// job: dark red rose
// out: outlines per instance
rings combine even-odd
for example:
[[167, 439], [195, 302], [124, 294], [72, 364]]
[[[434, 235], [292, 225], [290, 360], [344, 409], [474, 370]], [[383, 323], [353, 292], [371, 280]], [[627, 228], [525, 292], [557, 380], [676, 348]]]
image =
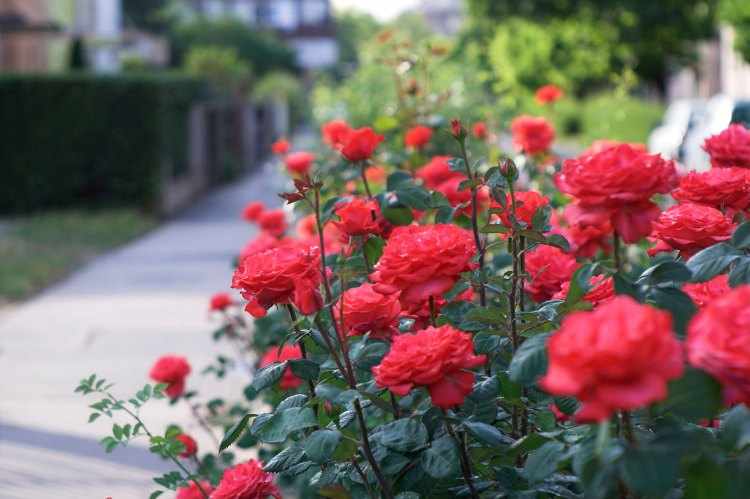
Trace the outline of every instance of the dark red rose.
[[232, 278], [232, 288], [240, 290], [243, 297], [249, 302], [244, 309], [255, 317], [265, 317], [267, 309], [276, 304], [294, 304], [304, 316], [314, 313], [322, 307], [322, 299], [318, 288], [321, 282], [320, 252], [317, 246], [300, 247], [278, 247], [254, 254], [241, 261]]
[[348, 123], [343, 120], [333, 120], [324, 124], [321, 128], [321, 134], [324, 141], [328, 146], [335, 150], [339, 150], [343, 145], [352, 129]]
[[485, 140], [489, 137], [488, 129], [486, 123], [480, 121], [475, 123], [472, 127], [472, 132], [475, 138], [479, 140]]
[[429, 162], [418, 169], [415, 174], [416, 178], [421, 179], [426, 187], [433, 190], [445, 182], [452, 179], [457, 178], [462, 180], [466, 178], [465, 174], [461, 172], [451, 170], [450, 166], [448, 162], [451, 158], [450, 156], [433, 156]]
[[542, 302], [550, 299], [561, 290], [564, 283], [570, 280], [577, 267], [577, 262], [573, 256], [565, 253], [559, 248], [547, 245], [540, 245], [524, 254], [525, 268], [531, 279], [525, 283], [525, 289], [535, 301]]
[[541, 105], [550, 104], [555, 102], [564, 96], [564, 91], [556, 85], [552, 84], [547, 84], [537, 89], [535, 93], [535, 99], [537, 103]]
[[233, 305], [234, 301], [229, 293], [221, 292], [213, 295], [210, 300], [209, 311], [222, 311]]
[[[615, 297], [614, 281], [612, 277], [608, 277], [604, 275], [595, 275], [590, 279], [589, 283], [591, 287], [589, 291], [584, 295], [582, 299], [590, 303], [595, 307], [610, 300]], [[570, 280], [562, 284], [562, 288], [551, 298], [558, 300], [565, 300], [568, 294], [570, 287]]]
[[413, 333], [394, 336], [390, 350], [378, 366], [372, 369], [377, 385], [387, 388], [396, 395], [405, 396], [416, 386], [426, 386], [434, 406], [446, 409], [462, 404], [466, 396], [472, 391], [475, 375], [467, 369], [483, 365], [486, 359], [484, 355], [475, 355], [471, 335], [456, 329], [448, 324], [437, 328], [431, 327]]
[[[274, 363], [298, 359], [302, 358], [301, 350], [298, 344], [286, 344], [280, 349], [276, 346], [272, 346], [265, 352], [260, 361], [259, 367], [263, 368]], [[283, 390], [290, 390], [299, 387], [303, 382], [303, 380], [294, 375], [288, 366], [284, 372], [279, 382], [279, 388]]]
[[186, 377], [191, 373], [191, 367], [186, 358], [181, 356], [170, 355], [166, 355], [159, 358], [152, 367], [149, 373], [149, 377], [158, 383], [163, 383], [167, 384], [165, 392], [168, 397], [174, 399], [180, 396], [184, 391]]
[[699, 283], [690, 283], [684, 284], [682, 290], [688, 294], [697, 307], [701, 308], [712, 302], [715, 299], [728, 293], [731, 289], [728, 280], [728, 274], [721, 274], [705, 282]]
[[725, 402], [729, 405], [739, 403], [750, 404], [750, 285], [742, 285], [711, 301], [697, 312], [689, 324], [686, 343], [687, 354], [690, 364], [707, 372], [722, 383]]
[[422, 149], [429, 143], [433, 132], [431, 128], [422, 125], [418, 125], [408, 130], [405, 135], [404, 141], [406, 146], [415, 149]]
[[[177, 489], [177, 493], [175, 499], [205, 499], [205, 497], [198, 486], [192, 481], [190, 481], [188, 486], [182, 487]], [[210, 495], [214, 490], [210, 482], [204, 480], [200, 481], [201, 487], [205, 493]]]
[[365, 127], [353, 130], [348, 135], [341, 149], [342, 155], [351, 162], [357, 162], [366, 160], [371, 158], [378, 145], [384, 140], [384, 136], [377, 134], [369, 127]]
[[712, 136], [706, 139], [703, 147], [709, 155], [711, 160], [711, 164], [714, 168], [729, 167], [733, 167], [750, 168], [750, 131], [745, 128], [742, 124], [731, 124], [729, 127], [717, 135]]
[[315, 159], [315, 155], [311, 153], [303, 151], [288, 154], [284, 160], [287, 168], [290, 173], [303, 175], [309, 173], [310, 170]]
[[438, 224], [421, 226], [415, 225], [395, 227], [371, 276], [373, 282], [384, 292], [393, 289], [401, 291], [400, 299], [403, 308], [407, 310], [420, 309], [431, 297], [438, 298], [451, 289], [458, 280], [461, 273], [473, 269], [472, 259], [476, 251], [472, 233], [455, 225]]
[[275, 237], [281, 237], [286, 232], [287, 226], [286, 215], [283, 209], [278, 209], [274, 210], [269, 210], [262, 212], [258, 218], [257, 223], [262, 230]]
[[378, 202], [374, 199], [366, 199], [354, 197], [350, 200], [339, 203], [335, 209], [335, 214], [339, 217], [340, 221], [334, 222], [340, 231], [349, 236], [362, 236], [370, 234], [379, 234], [382, 230], [382, 225], [384, 221], [381, 215]]
[[341, 320], [342, 312], [345, 331], [350, 336], [356, 336], [371, 332], [371, 337], [387, 339], [398, 332], [397, 327], [398, 321], [401, 311], [398, 292], [385, 294], [378, 292], [372, 284], [365, 283], [359, 286], [345, 291], [334, 307], [334, 312], [337, 322]]
[[188, 458], [196, 454], [198, 449], [196, 441], [190, 436], [186, 434], [182, 433], [176, 436], [175, 439], [181, 442], [186, 449], [178, 455], [183, 458]]
[[539, 382], [540, 387], [556, 396], [575, 396], [583, 405], [574, 417], [579, 421], [586, 422], [607, 420], [615, 411], [637, 409], [666, 398], [668, 382], [681, 376], [683, 371], [683, 357], [682, 346], [673, 333], [670, 313], [637, 302], [629, 296], [620, 295], [588, 312], [575, 312], [565, 317], [558, 331], [551, 336], [548, 343], [549, 366], [546, 374]]
[[225, 470], [219, 484], [211, 495], [211, 499], [267, 499], [271, 497], [278, 499], [282, 499], [281, 492], [274, 482], [273, 474], [263, 471], [262, 463], [252, 459], [244, 463], [239, 464]]
[[679, 186], [670, 194], [681, 203], [694, 203], [712, 206], [718, 209], [731, 211], [744, 210], [750, 206], [750, 170], [743, 168], [714, 168], [704, 172], [690, 172], [680, 179]]
[[242, 219], [252, 222], [256, 222], [265, 209], [265, 204], [259, 201], [255, 201], [247, 204], [243, 210], [242, 215]]
[[273, 153], [279, 155], [283, 155], [287, 154], [290, 149], [290, 143], [285, 139], [281, 138], [272, 144], [271, 147]]
[[555, 138], [555, 131], [551, 123], [543, 117], [535, 117], [523, 115], [514, 119], [511, 123], [512, 138], [515, 149], [527, 154], [534, 155], [547, 152]]
[[736, 226], [731, 219], [715, 208], [709, 206], [687, 203], [671, 207], [663, 212], [653, 224], [653, 231], [650, 238], [657, 242], [655, 247], [648, 250], [650, 255], [665, 251], [679, 250], [681, 257], [687, 260], [691, 256], [702, 249], [730, 238]]

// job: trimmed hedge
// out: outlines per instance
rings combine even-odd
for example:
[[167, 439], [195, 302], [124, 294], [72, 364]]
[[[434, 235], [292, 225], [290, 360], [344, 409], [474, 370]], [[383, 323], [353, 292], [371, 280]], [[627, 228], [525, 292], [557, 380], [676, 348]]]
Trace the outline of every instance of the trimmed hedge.
[[[0, 75], [0, 171], [0, 213], [18, 213], [53, 207], [127, 205], [155, 208], [163, 174], [179, 175], [187, 166], [188, 115], [191, 104], [202, 96], [204, 84], [198, 80], [176, 75], [100, 75], [74, 73], [58, 75]], [[164, 172], [165, 165], [173, 171]]]

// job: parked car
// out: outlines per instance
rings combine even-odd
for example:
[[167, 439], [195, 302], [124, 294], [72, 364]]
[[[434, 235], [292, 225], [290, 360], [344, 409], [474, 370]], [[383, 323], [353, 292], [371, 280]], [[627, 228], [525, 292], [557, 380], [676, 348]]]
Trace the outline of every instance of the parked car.
[[705, 111], [705, 102], [697, 99], [679, 99], [669, 105], [660, 124], [651, 133], [648, 140], [648, 148], [653, 153], [660, 153], [664, 158], [679, 159], [681, 148], [688, 132], [702, 116]]

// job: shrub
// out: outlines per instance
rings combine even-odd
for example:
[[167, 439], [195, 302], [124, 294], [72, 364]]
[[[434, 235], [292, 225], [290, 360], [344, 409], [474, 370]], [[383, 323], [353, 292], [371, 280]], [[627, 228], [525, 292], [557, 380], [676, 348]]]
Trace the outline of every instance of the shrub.
[[137, 205], [154, 208], [162, 175], [177, 175], [187, 167], [187, 115], [191, 105], [201, 94], [202, 84], [196, 80], [179, 76], [103, 76], [84, 74], [59, 75], [5, 75], [0, 78], [0, 117], [4, 146], [0, 150], [0, 162], [3, 166], [3, 180], [0, 184], [0, 212], [21, 212], [51, 207], [105, 205]]

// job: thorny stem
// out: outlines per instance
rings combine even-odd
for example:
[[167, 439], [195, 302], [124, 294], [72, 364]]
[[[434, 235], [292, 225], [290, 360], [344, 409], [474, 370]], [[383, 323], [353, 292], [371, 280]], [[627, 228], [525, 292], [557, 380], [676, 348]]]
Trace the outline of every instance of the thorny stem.
[[360, 173], [362, 182], [363, 182], [366, 193], [369, 199], [373, 198], [366, 175], [366, 165], [364, 161], [363, 161], [361, 162], [360, 163]]
[[622, 411], [620, 415], [622, 422], [621, 428], [622, 428], [623, 435], [628, 443], [634, 446], [636, 442], [633, 430], [631, 415], [629, 411]]
[[370, 445], [369, 436], [364, 416], [360, 402], [358, 398], [355, 398], [353, 402], [355, 409], [355, 411], [362, 434], [362, 449], [380, 485], [382, 497], [386, 499], [392, 499], [393, 495], [390, 484], [386, 477], [383, 474], [377, 461], [372, 453]]
[[201, 428], [209, 435], [217, 449], [219, 448], [219, 442], [217, 438], [212, 430], [208, 424], [198, 411], [197, 407], [192, 405], [187, 399], [186, 402], [190, 408], [191, 412], [193, 416], [196, 420]]
[[465, 166], [467, 177], [472, 183], [471, 190], [471, 199], [472, 209], [471, 213], [472, 229], [475, 243], [478, 255], [478, 259], [480, 275], [479, 291], [480, 299], [480, 303], [482, 307], [486, 306], [486, 293], [484, 281], [484, 276], [485, 256], [486, 248], [481, 239], [479, 230], [478, 217], [478, 202], [477, 187], [474, 182], [475, 177], [469, 165], [468, 156], [465, 145], [465, 139], [459, 141], [462, 158]]
[[[194, 483], [201, 493], [204, 499], [209, 499], [209, 495], [198, 480], [194, 476], [173, 454], [168, 452], [167, 454], [169, 458], [188, 478], [188, 479]], [[109, 392], [103, 392], [107, 397], [120, 407], [138, 423], [149, 438], [149, 439], [153, 439], [154, 435], [149, 431], [145, 424], [138, 415], [129, 409]]]
[[391, 405], [394, 413], [394, 420], [400, 418], [400, 409], [397, 401], [394, 394], [391, 392], [389, 392]]
[[461, 433], [460, 438], [456, 433], [453, 427], [447, 418], [447, 415], [444, 410], [444, 423], [449, 434], [454, 440], [459, 451], [461, 468], [464, 480], [473, 498], [478, 499], [479, 497], [474, 485], [472, 477], [471, 462], [466, 447], [465, 433]]
[[436, 314], [437, 316], [435, 303], [434, 296], [430, 295], [429, 297], [429, 301], [430, 319], [431, 326], [435, 327], [436, 325]]
[[[523, 244], [514, 229], [509, 240], [509, 251], [512, 257], [512, 265], [511, 284], [509, 296], [509, 317], [512, 347], [514, 354], [518, 348], [520, 343], [517, 328], [516, 312], [517, 302], [523, 303], [523, 289], [520, 290], [521, 298], [518, 298], [519, 288], [519, 280], [521, 283], [521, 287], [523, 282], [520, 278], [521, 270], [523, 263], [519, 257], [519, 247]], [[519, 434], [519, 419], [521, 419], [521, 430], [524, 435], [527, 430], [527, 424], [525, 414], [525, 409], [520, 415], [518, 407], [514, 404], [511, 417], [512, 433], [516, 438]], [[512, 219], [516, 219], [516, 205], [513, 185], [512, 181], [508, 181], [509, 187]]]
[[362, 480], [368, 493], [369, 497], [376, 499], [376, 496], [372, 490], [364, 472], [359, 464], [356, 459], [357, 458], [352, 456], [351, 461], [355, 469]]
[[[286, 306], [294, 330], [298, 337], [297, 345], [299, 345], [301, 354], [303, 359], [307, 360], [308, 358], [301, 332], [297, 323], [298, 319], [293, 307], [291, 304], [287, 304]], [[312, 380], [307, 380], [308, 388], [311, 399], [314, 399], [315, 395], [315, 386]], [[312, 407], [317, 419], [318, 408], [317, 403]]]

